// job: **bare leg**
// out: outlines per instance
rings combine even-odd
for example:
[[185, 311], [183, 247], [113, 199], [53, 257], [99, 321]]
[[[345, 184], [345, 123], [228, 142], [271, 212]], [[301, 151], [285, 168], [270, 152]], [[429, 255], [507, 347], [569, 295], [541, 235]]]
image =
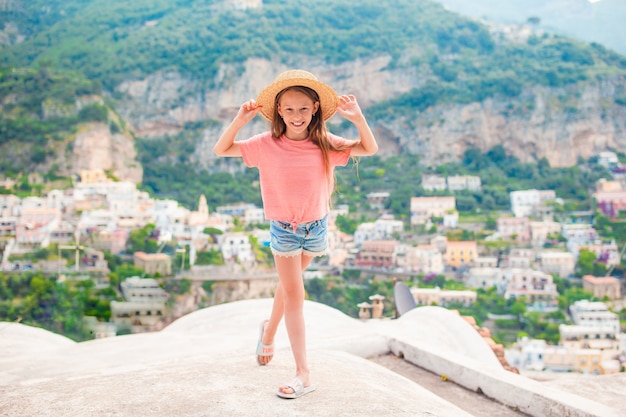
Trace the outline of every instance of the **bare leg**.
[[[269, 345], [273, 343], [277, 329], [284, 314], [285, 306], [285, 296], [283, 292], [282, 284], [279, 282], [274, 296], [274, 300], [270, 317], [268, 321], [266, 322], [262, 340], [263, 344]], [[308, 266], [312, 262], [313, 257], [306, 255], [301, 255], [301, 274]], [[267, 364], [271, 361], [272, 357], [270, 356], [259, 356], [258, 358], [260, 363]]]
[[[282, 312], [285, 318], [285, 322], [296, 366], [296, 376], [302, 380], [305, 386], [310, 386], [309, 370], [306, 355], [306, 344], [305, 325], [303, 313], [304, 295], [304, 288], [302, 274], [313, 258], [306, 255], [292, 257], [274, 256], [280, 282], [275, 298], [275, 302], [270, 321], [277, 316], [280, 308], [280, 301], [282, 297]], [[286, 387], [281, 387], [284, 393], [291, 393], [293, 389]], [[269, 334], [271, 324], [267, 324]]]

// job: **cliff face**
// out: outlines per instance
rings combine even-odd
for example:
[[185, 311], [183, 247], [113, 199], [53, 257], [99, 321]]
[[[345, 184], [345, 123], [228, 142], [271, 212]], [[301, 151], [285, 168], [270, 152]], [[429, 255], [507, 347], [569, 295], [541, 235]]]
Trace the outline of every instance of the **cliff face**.
[[[371, 123], [381, 144], [381, 155], [386, 156], [406, 152], [420, 155], [422, 163], [433, 165], [458, 159], [469, 146], [476, 146], [484, 151], [501, 143], [508, 151], [526, 162], [546, 157], [553, 167], [575, 165], [578, 157], [587, 158], [605, 149], [626, 150], [626, 107], [614, 104], [616, 87], [625, 80], [615, 79], [558, 89], [528, 86], [521, 96], [510, 100], [489, 99], [479, 103], [434, 106], [411, 117], [397, 117]], [[265, 60], [253, 59], [240, 66], [224, 66], [208, 87], [174, 73], [156, 73], [145, 79], [125, 82], [116, 88], [124, 97], [117, 109], [139, 137], [164, 136], [178, 132], [189, 122], [215, 120], [199, 139], [194, 159], [200, 166], [211, 166], [214, 162], [212, 148], [221, 131], [230, 121], [243, 101], [255, 97], [264, 86], [272, 82], [276, 75], [290, 67]], [[421, 85], [423, 79], [415, 69], [389, 65], [390, 57], [380, 57], [333, 66], [320, 62], [302, 60], [298, 66], [309, 70], [334, 87], [339, 94], [355, 94], [364, 109], [377, 102], [391, 99]], [[241, 138], [267, 128], [267, 124], [260, 116], [241, 132]], [[339, 115], [330, 120], [332, 130], [347, 137], [354, 137], [355, 131], [341, 131]]]
[[58, 145], [64, 147], [55, 151], [55, 157], [48, 162], [48, 164], [56, 164], [59, 168], [59, 174], [70, 177], [74, 174], [79, 174], [81, 170], [103, 170], [108, 171], [120, 180], [141, 183], [143, 175], [143, 169], [141, 165], [136, 159], [137, 155], [133, 138], [125, 134], [119, 133], [111, 133], [108, 125], [100, 123], [90, 123], [82, 126], [69, 145]]
[[613, 104], [613, 98], [618, 80], [604, 82], [595, 86], [588, 85], [581, 90], [565, 89], [530, 88], [518, 99], [507, 101], [487, 100], [481, 103], [473, 103], [469, 105], [439, 106], [430, 109], [422, 114], [412, 123], [405, 121], [410, 127], [398, 132], [399, 122], [395, 121], [389, 128], [399, 133], [401, 149], [411, 153], [422, 155], [424, 163], [434, 164], [459, 158], [468, 146], [476, 146], [485, 151], [500, 143], [509, 152], [525, 162], [535, 161], [545, 157], [553, 167], [574, 166], [579, 156], [586, 159], [606, 149], [626, 150], [626, 107]]

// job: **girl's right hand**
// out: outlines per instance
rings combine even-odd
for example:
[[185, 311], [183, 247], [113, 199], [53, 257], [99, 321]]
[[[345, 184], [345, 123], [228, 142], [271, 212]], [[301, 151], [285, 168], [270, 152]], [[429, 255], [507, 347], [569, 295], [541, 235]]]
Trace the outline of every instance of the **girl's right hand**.
[[242, 122], [247, 123], [251, 121], [257, 114], [260, 111], [261, 107], [256, 104], [255, 100], [251, 99], [250, 100], [242, 104], [239, 109], [237, 116]]

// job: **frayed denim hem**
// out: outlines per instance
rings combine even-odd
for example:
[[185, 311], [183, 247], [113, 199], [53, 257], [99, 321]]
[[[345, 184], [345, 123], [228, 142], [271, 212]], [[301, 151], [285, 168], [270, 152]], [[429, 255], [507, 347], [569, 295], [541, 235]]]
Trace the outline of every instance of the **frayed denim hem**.
[[287, 257], [294, 257], [299, 255], [304, 251], [300, 248], [293, 251], [285, 252], [279, 252], [275, 250], [273, 248], [271, 249], [274, 256]]
[[289, 257], [293, 257], [297, 256], [301, 254], [313, 257], [320, 257], [325, 255], [329, 252], [326, 250], [319, 252], [313, 252], [305, 250], [304, 250], [300, 248], [296, 250], [287, 252], [279, 252], [273, 249], [271, 249], [274, 256]]
[[320, 252], [313, 252], [305, 250], [303, 250], [303, 254], [308, 256], [315, 257], [320, 257], [325, 255], [329, 252], [328, 251], [327, 249]]

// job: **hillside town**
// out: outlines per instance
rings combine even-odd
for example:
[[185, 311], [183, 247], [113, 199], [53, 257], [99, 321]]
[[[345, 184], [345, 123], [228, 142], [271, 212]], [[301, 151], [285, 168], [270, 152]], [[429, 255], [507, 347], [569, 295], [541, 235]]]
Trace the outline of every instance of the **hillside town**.
[[[549, 313], [559, 310], [558, 292], [553, 278], [557, 275], [581, 284], [595, 299], [576, 301], [568, 310], [572, 324], [560, 324], [560, 344], [551, 346], [544, 340], [521, 338], [506, 353], [508, 362], [521, 370], [541, 370], [603, 374], [623, 371], [626, 360], [626, 336], [620, 327], [618, 312], [625, 308], [623, 281], [609, 274], [619, 264], [624, 252], [615, 241], [603, 239], [593, 227], [593, 212], [569, 213], [567, 221], [555, 220], [554, 208], [561, 203], [553, 190], [528, 189], [510, 192], [510, 212], [500, 214], [496, 221], [494, 233], [486, 238], [486, 242], [508, 241], [512, 245], [506, 253], [486, 249], [486, 245], [470, 240], [448, 240], [445, 231], [474, 226], [459, 222], [455, 196], [410, 196], [410, 218], [405, 221], [395, 218], [383, 209], [389, 193], [385, 191], [368, 194], [366, 203], [380, 215], [376, 221], [359, 224], [353, 235], [342, 232], [336, 225], [337, 216], [349, 216], [348, 206], [335, 206], [329, 217], [329, 254], [306, 272], [305, 279], [354, 268], [387, 279], [409, 280], [414, 276], [443, 276], [463, 283], [467, 290], [411, 287], [411, 293], [416, 305], [471, 305], [477, 301], [476, 290], [493, 288], [506, 299], [524, 300], [527, 311]], [[246, 202], [209, 210], [205, 196], [199, 196], [197, 211], [184, 208], [177, 201], [155, 199], [132, 183], [113, 181], [102, 171], [82, 171], [71, 189], [49, 191], [44, 197], [20, 197], [10, 194], [0, 195], [0, 236], [3, 242], [2, 271], [8, 274], [29, 271], [41, 271], [60, 280], [92, 279], [98, 285], [107, 286], [109, 272], [104, 252], [121, 256], [143, 271], [144, 275], [128, 278], [120, 283], [119, 289], [124, 301], [111, 301], [111, 320], [107, 324], [92, 319], [95, 337], [115, 336], [123, 329], [132, 332], [156, 330], [175, 318], [197, 309], [203, 294], [202, 285], [193, 285], [183, 304], [167, 309], [169, 296], [156, 278], [190, 279], [194, 284], [228, 282], [226, 287], [214, 293], [210, 304], [271, 296], [276, 277], [271, 266], [258, 260], [254, 246], [269, 247], [269, 235], [262, 209]], [[626, 188], [624, 179], [616, 175], [613, 179], [599, 181], [593, 194], [598, 210], [613, 219], [626, 209]], [[481, 189], [479, 176], [423, 176], [422, 189], [430, 191]], [[130, 232], [153, 225], [159, 247], [153, 253], [127, 252]], [[581, 250], [591, 253], [609, 269], [605, 276], [573, 276]], [[359, 305], [361, 320], [383, 318], [380, 295], [374, 295]], [[199, 255], [208, 251], [219, 251], [224, 262], [219, 265], [197, 265]], [[35, 261], [24, 255], [53, 245], [58, 255]], [[619, 163], [613, 152], [602, 152], [597, 163], [612, 167]], [[168, 244], [174, 249], [168, 254], [162, 250]]]

